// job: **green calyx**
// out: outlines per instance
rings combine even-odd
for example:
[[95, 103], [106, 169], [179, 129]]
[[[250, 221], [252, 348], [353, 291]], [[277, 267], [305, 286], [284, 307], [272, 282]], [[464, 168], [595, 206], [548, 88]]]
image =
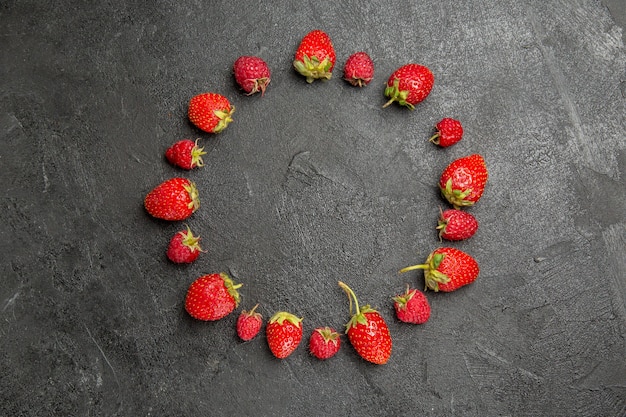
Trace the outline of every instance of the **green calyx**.
[[192, 210], [192, 212], [194, 212], [200, 207], [200, 203], [198, 190], [194, 182], [189, 181], [188, 185], [185, 185], [184, 188], [187, 191], [189, 195], [190, 201], [187, 205], [188, 208]]
[[214, 110], [214, 115], [220, 120], [217, 124], [213, 129], [213, 133], [219, 133], [222, 131], [233, 121], [232, 116], [235, 110], [235, 106], [231, 106], [229, 110]]
[[286, 321], [294, 325], [295, 326], [300, 327], [302, 322], [303, 318], [299, 318], [293, 314], [288, 312], [283, 311], [279, 311], [270, 318], [269, 323], [277, 323], [281, 326]]
[[202, 155], [205, 155], [204, 148], [198, 146], [198, 140], [200, 139], [196, 139], [195, 144], [191, 151], [191, 165], [192, 167], [196, 166], [200, 167], [204, 165], [202, 157]]
[[472, 189], [461, 190], [452, 188], [452, 180], [453, 179], [449, 178], [446, 183], [445, 187], [440, 187], [440, 190], [443, 196], [453, 205], [455, 209], [459, 209], [462, 207], [466, 207], [474, 205], [474, 201], [465, 199], [472, 193]]
[[227, 274], [223, 272], [219, 274], [223, 280], [226, 288], [228, 292], [232, 297], [235, 302], [235, 306], [238, 306], [240, 301], [240, 296], [238, 290], [240, 288], [244, 285], [242, 284], [234, 284], [231, 278]]
[[320, 61], [316, 56], [310, 57], [304, 55], [302, 60], [294, 60], [293, 65], [298, 73], [306, 77], [306, 81], [311, 84], [315, 79], [329, 80], [332, 75], [333, 62], [327, 57]]
[[407, 303], [413, 298], [416, 293], [417, 290], [413, 290], [411, 291], [409, 286], [407, 283], [407, 289], [405, 293], [404, 294], [393, 297], [393, 301], [397, 302], [403, 309], [406, 308]]
[[432, 252], [428, 257], [425, 263], [406, 267], [400, 270], [399, 273], [404, 273], [409, 271], [421, 269], [424, 270], [425, 284], [425, 290], [430, 289], [436, 292], [439, 292], [439, 284], [447, 284], [451, 279], [445, 274], [438, 270], [441, 263], [445, 256], [445, 254]]
[[191, 252], [202, 251], [202, 250], [199, 244], [200, 238], [201, 237], [193, 235], [189, 226], [186, 226], [188, 230], [179, 232], [182, 237], [182, 244], [188, 247]]
[[339, 340], [339, 334], [328, 327], [323, 327], [315, 330], [323, 337], [324, 341], [328, 343], [329, 342], [333, 343], [336, 346]]
[[[378, 312], [370, 307], [370, 305], [366, 305], [360, 308], [358, 302], [358, 300], [353, 290], [340, 280], [338, 284], [348, 296], [350, 304], [349, 310], [350, 310], [351, 317], [346, 326], [346, 331], [350, 330], [350, 328], [356, 327], [360, 324], [363, 325], [367, 325], [368, 320], [365, 314], [367, 313]], [[355, 312], [353, 315], [353, 308], [352, 310], [353, 301], [355, 306]]]
[[400, 90], [399, 86], [400, 80], [399, 78], [395, 78], [392, 86], [387, 86], [384, 92], [385, 96], [391, 98], [383, 106], [383, 108], [387, 107], [395, 101], [400, 105], [409, 108], [410, 110], [414, 110], [414, 105], [406, 101], [409, 94], [409, 90]]

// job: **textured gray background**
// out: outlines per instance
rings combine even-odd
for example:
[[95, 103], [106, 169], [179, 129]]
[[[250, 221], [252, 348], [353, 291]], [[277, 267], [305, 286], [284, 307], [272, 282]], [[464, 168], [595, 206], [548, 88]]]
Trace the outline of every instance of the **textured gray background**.
[[[339, 2], [146, 2], [5, 1], [0, 4], [0, 179], [3, 189], [0, 214], [0, 305], [0, 414], [8, 416], [166, 416], [197, 415], [316, 416], [329, 412], [338, 416], [626, 416], [626, 111], [625, 2], [506, 0], [505, 1]], [[262, 335], [249, 343], [239, 343], [234, 332], [235, 313], [216, 323], [194, 322], [181, 307], [188, 284], [199, 275], [226, 270], [242, 283], [242, 309], [259, 302], [265, 318], [283, 308], [304, 317], [305, 343], [312, 328], [326, 324], [341, 328], [348, 318], [348, 300], [336, 283], [341, 279], [386, 316], [394, 339], [393, 356], [385, 367], [364, 363], [346, 342], [337, 357], [323, 363], [309, 356], [304, 345], [285, 361], [273, 359]], [[434, 312], [424, 326], [407, 326], [395, 321], [390, 298], [407, 284], [423, 286], [421, 273], [397, 275], [398, 268], [422, 261], [439, 243], [433, 228], [442, 202], [435, 187], [441, 170], [454, 158], [475, 152], [484, 154], [491, 176], [483, 199], [471, 210], [482, 226], [471, 240], [453, 245], [476, 256], [482, 271], [476, 283], [453, 294], [428, 294]], [[187, 223], [202, 236], [205, 253], [195, 264], [183, 268], [169, 263], [163, 254], [170, 237], [183, 226], [151, 219], [143, 210], [143, 196], [160, 181], [182, 174], [199, 185], [202, 207]], [[337, 68], [331, 81], [309, 85], [291, 69], [292, 56], [301, 37], [315, 27], [329, 32], [337, 50]], [[430, 96], [412, 112], [394, 106], [383, 110], [383, 83], [395, 68], [411, 61], [431, 67], [437, 80]], [[202, 91], [221, 92], [237, 107], [233, 123], [218, 137], [197, 132], [185, 119], [188, 98]], [[262, 56], [274, 70], [266, 97], [246, 97], [235, 87], [230, 66], [244, 53]], [[162, 155], [170, 143], [198, 136], [208, 152], [205, 168], [186, 173], [169, 166]], [[339, 79], [345, 58], [359, 49], [371, 53], [377, 72], [371, 85], [359, 91]], [[427, 142], [435, 123], [444, 115], [461, 119], [466, 132], [464, 141], [444, 151]]]

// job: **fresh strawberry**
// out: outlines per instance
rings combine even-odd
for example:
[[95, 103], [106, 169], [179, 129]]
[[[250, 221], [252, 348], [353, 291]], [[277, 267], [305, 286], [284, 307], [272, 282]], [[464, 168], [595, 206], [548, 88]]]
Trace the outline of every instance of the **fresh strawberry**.
[[422, 324], [428, 321], [431, 313], [431, 307], [424, 293], [416, 289], [411, 289], [407, 284], [407, 289], [405, 293], [394, 297], [393, 298], [396, 315], [399, 320], [406, 323], [417, 324]]
[[442, 147], [448, 147], [455, 144], [461, 140], [463, 135], [463, 128], [461, 122], [452, 118], [444, 118], [436, 124], [437, 132], [430, 139], [431, 142]]
[[352, 314], [352, 303], [354, 302], [355, 308], [355, 312], [351, 317], [346, 326], [346, 333], [350, 342], [358, 354], [364, 359], [375, 364], [385, 364], [390, 359], [392, 348], [392, 339], [387, 325], [381, 314], [367, 305], [360, 309], [355, 293], [344, 283], [340, 281], [339, 285], [346, 293], [350, 301], [350, 314]]
[[239, 337], [244, 341], [248, 341], [253, 339], [259, 332], [263, 324], [262, 319], [262, 315], [254, 310], [260, 305], [256, 304], [250, 311], [242, 311], [237, 320], [236, 325], [236, 330]]
[[147, 194], [144, 201], [144, 205], [148, 213], [156, 218], [172, 221], [177, 221], [186, 219], [198, 209], [200, 204], [198, 195], [198, 191], [194, 183], [185, 178], [172, 178], [163, 182]]
[[335, 355], [340, 350], [340, 335], [333, 329], [329, 327], [319, 327], [314, 329], [309, 340], [309, 350], [312, 355], [319, 359], [323, 360], [328, 359]]
[[190, 100], [188, 108], [188, 116], [190, 121], [200, 130], [210, 133], [218, 133], [225, 129], [232, 121], [232, 117], [235, 107], [231, 105], [229, 101], [225, 96], [215, 93], [203, 93], [195, 96]]
[[388, 79], [385, 91], [385, 95], [390, 100], [382, 107], [386, 107], [395, 101], [401, 105], [413, 110], [415, 105], [423, 101], [430, 93], [434, 83], [434, 76], [430, 69], [425, 66], [417, 64], [407, 64], [397, 69]]
[[187, 229], [179, 232], [174, 235], [170, 241], [166, 254], [171, 261], [175, 263], [191, 263], [197, 259], [202, 250], [199, 244], [200, 237], [193, 235], [188, 225]]
[[238, 305], [241, 297], [237, 291], [243, 284], [235, 284], [226, 273], [216, 273], [203, 276], [195, 280], [188, 289], [185, 301], [185, 309], [191, 316], [199, 320], [210, 321], [218, 320], [230, 314]]
[[260, 91], [262, 96], [271, 80], [271, 73], [267, 64], [262, 58], [255, 56], [240, 56], [235, 62], [233, 66], [235, 81], [249, 96]]
[[456, 209], [448, 209], [444, 211], [441, 211], [437, 229], [439, 233], [440, 240], [443, 239], [454, 241], [468, 239], [474, 235], [478, 228], [478, 223], [475, 217], [470, 213]]
[[351, 55], [347, 60], [344, 67], [344, 79], [354, 86], [363, 87], [370, 83], [373, 78], [374, 72], [374, 64], [368, 53], [360, 51], [362, 52], [357, 52]]
[[426, 288], [435, 291], [450, 292], [475, 281], [479, 273], [479, 268], [478, 264], [474, 258], [468, 254], [455, 248], [447, 247], [442, 247], [433, 251], [426, 260], [425, 264], [413, 265], [400, 270], [401, 273], [413, 270], [424, 269]]
[[299, 318], [292, 314], [287, 312], [281, 311], [273, 315], [270, 319], [266, 327], [266, 336], [269, 347], [271, 351], [276, 358], [283, 359], [289, 356], [297, 348], [301, 341], [303, 334], [302, 323], [302, 318]]
[[440, 178], [439, 186], [442, 194], [455, 208], [470, 206], [476, 203], [482, 196], [488, 177], [488, 173], [485, 162], [482, 156], [478, 154], [474, 154], [457, 159], [448, 165], [443, 172]]
[[184, 139], [175, 143], [166, 150], [165, 155], [166, 158], [171, 164], [187, 170], [190, 170], [196, 167], [200, 167], [204, 165], [201, 157], [207, 153], [203, 151], [203, 148], [198, 146], [198, 139], [195, 142], [188, 139]]
[[313, 30], [303, 37], [296, 51], [293, 64], [297, 72], [306, 77], [306, 82], [311, 83], [317, 79], [322, 79], [327, 80], [331, 78], [336, 59], [335, 49], [329, 36], [323, 30]]

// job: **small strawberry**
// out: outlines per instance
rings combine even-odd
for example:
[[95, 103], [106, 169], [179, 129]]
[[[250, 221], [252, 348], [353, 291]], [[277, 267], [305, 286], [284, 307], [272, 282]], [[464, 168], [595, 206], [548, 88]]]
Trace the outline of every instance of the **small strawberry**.
[[373, 78], [374, 72], [374, 64], [369, 55], [365, 52], [356, 52], [349, 57], [346, 62], [344, 68], [344, 79], [354, 86], [363, 87], [370, 83]]
[[451, 118], [444, 118], [436, 124], [437, 133], [430, 138], [431, 142], [442, 147], [448, 147], [460, 141], [463, 135], [463, 129], [462, 124], [458, 120]]
[[329, 36], [323, 30], [313, 30], [303, 37], [296, 51], [293, 64], [297, 72], [306, 77], [306, 82], [311, 83], [317, 79], [327, 80], [331, 78], [336, 59], [335, 49]]
[[393, 298], [396, 315], [399, 320], [406, 323], [417, 324], [422, 324], [428, 321], [431, 313], [431, 307], [424, 293], [416, 289], [411, 289], [407, 284], [407, 289], [405, 293], [394, 297]]
[[339, 351], [340, 347], [340, 335], [333, 329], [329, 327], [319, 327], [314, 329], [309, 340], [309, 350], [312, 355], [321, 360], [329, 359]]
[[263, 324], [262, 319], [262, 315], [254, 310], [260, 305], [256, 304], [250, 311], [242, 311], [237, 320], [236, 325], [236, 330], [239, 337], [244, 341], [248, 341], [253, 339], [259, 332]]
[[156, 218], [172, 221], [177, 221], [186, 219], [198, 209], [200, 204], [198, 195], [198, 191], [194, 183], [185, 178], [172, 178], [163, 182], [147, 194], [144, 201], [144, 205], [148, 213]]
[[203, 93], [195, 96], [190, 100], [188, 108], [188, 116], [190, 121], [200, 130], [210, 133], [218, 133], [225, 129], [232, 120], [232, 115], [236, 108], [231, 105], [229, 101], [225, 96], [215, 93]]
[[283, 359], [289, 356], [297, 348], [301, 341], [303, 334], [302, 323], [302, 318], [299, 318], [292, 314], [287, 312], [281, 311], [273, 315], [270, 319], [266, 327], [266, 336], [269, 347], [271, 351], [276, 358]]
[[353, 300], [355, 305], [355, 312], [349, 321], [346, 326], [346, 333], [350, 342], [360, 356], [367, 361], [381, 365], [387, 363], [390, 357], [392, 348], [392, 341], [388, 327], [384, 319], [379, 312], [373, 309], [368, 304], [360, 309], [355, 293], [344, 283], [339, 281], [339, 285], [346, 293], [350, 301], [350, 314], [352, 314], [352, 306]]
[[433, 251], [426, 260], [425, 264], [413, 265], [400, 270], [401, 273], [413, 270], [424, 269], [426, 288], [435, 291], [450, 292], [475, 281], [479, 273], [479, 266], [475, 259], [468, 254], [455, 248], [447, 247], [442, 247]]
[[259, 92], [259, 90], [262, 96], [271, 80], [271, 75], [270, 70], [267, 64], [262, 58], [254, 56], [240, 56], [235, 62], [233, 67], [235, 80], [240, 87], [249, 95]]
[[407, 64], [397, 69], [389, 78], [387, 82], [384, 94], [390, 100], [382, 107], [386, 107], [395, 101], [401, 105], [413, 110], [415, 105], [423, 101], [430, 93], [434, 83], [434, 76], [430, 69], [425, 66], [417, 64]]
[[454, 241], [468, 239], [474, 235], [478, 228], [478, 223], [475, 217], [471, 214], [467, 212], [455, 209], [448, 209], [441, 212], [436, 229], [439, 230], [439, 234], [440, 240], [443, 239]]
[[187, 229], [179, 232], [174, 235], [170, 241], [166, 254], [169, 259], [175, 263], [191, 263], [197, 259], [202, 250], [199, 244], [200, 237], [193, 235], [188, 225]]
[[485, 162], [482, 156], [478, 154], [475, 154], [457, 159], [448, 165], [443, 172], [440, 178], [439, 186], [442, 194], [455, 208], [470, 206], [476, 203], [482, 196], [488, 177], [488, 173]]
[[195, 142], [188, 139], [184, 139], [175, 143], [165, 151], [165, 157], [171, 164], [187, 170], [190, 170], [196, 167], [202, 167], [204, 164], [201, 156], [207, 154], [203, 150], [203, 148], [198, 146], [198, 139]]
[[188, 313], [196, 319], [206, 321], [212, 321], [221, 319], [231, 313], [238, 305], [241, 297], [237, 291], [243, 284], [235, 284], [226, 273], [216, 273], [203, 276], [195, 280], [188, 289], [185, 301], [185, 308]]

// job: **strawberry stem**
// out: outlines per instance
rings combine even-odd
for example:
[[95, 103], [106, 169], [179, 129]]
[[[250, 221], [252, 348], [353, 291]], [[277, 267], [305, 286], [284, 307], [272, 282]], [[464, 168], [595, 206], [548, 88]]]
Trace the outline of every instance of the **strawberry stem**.
[[360, 310], [357, 298], [353, 290], [344, 283], [340, 281], [339, 280], [338, 284], [344, 291], [348, 296], [350, 303], [350, 313], [352, 316], [352, 301], [354, 300], [356, 311], [355, 315], [360, 315]]

